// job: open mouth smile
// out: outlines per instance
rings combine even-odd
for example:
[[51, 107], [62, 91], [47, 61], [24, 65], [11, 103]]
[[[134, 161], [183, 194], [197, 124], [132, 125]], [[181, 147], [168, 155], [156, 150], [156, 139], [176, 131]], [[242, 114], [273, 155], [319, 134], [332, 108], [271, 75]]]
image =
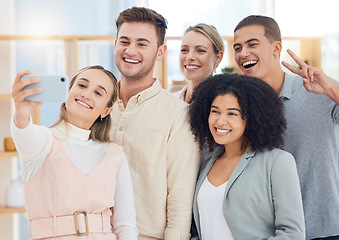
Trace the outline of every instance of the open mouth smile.
[[256, 65], [258, 61], [256, 60], [248, 60], [250, 61], [243, 62], [242, 65], [245, 69], [247, 69], [251, 68]]
[[140, 61], [128, 58], [124, 58], [124, 61], [128, 63], [132, 63], [135, 64], [140, 63]]
[[200, 66], [194, 65], [185, 65], [185, 68], [190, 70], [191, 69], [196, 69], [200, 68]]
[[89, 105], [79, 100], [76, 100], [77, 103], [83, 106], [88, 109], [92, 109], [93, 108]]
[[216, 128], [215, 128], [217, 133], [224, 134], [226, 134], [230, 132], [231, 130], [222, 129]]

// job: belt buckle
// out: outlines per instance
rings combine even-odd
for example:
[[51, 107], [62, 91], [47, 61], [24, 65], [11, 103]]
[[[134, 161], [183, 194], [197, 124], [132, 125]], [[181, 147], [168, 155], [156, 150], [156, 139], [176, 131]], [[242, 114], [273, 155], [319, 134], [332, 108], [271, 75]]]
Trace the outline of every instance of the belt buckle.
[[[88, 224], [87, 212], [85, 211], [76, 211], [72, 214], [74, 215], [75, 231], [77, 236], [87, 236], [89, 235]], [[84, 215], [85, 221], [86, 232], [80, 232], [78, 222], [78, 215]]]

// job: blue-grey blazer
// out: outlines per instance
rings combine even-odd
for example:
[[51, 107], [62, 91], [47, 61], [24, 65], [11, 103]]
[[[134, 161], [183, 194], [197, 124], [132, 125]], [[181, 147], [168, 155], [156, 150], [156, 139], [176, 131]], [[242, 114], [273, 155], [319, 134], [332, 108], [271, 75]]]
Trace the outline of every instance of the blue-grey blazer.
[[[268, 239], [287, 239], [292, 240], [305, 239], [305, 227], [301, 196], [295, 161], [292, 155], [285, 151], [278, 149], [274, 149], [269, 151], [244, 153], [229, 179], [225, 192], [223, 204], [223, 212], [235, 240]], [[200, 225], [197, 201], [197, 196], [200, 188], [207, 175], [214, 163], [222, 155], [224, 150], [222, 146], [214, 155], [202, 163], [195, 191], [193, 209], [194, 222], [197, 230], [197, 237], [192, 232], [192, 239], [200, 239]]]

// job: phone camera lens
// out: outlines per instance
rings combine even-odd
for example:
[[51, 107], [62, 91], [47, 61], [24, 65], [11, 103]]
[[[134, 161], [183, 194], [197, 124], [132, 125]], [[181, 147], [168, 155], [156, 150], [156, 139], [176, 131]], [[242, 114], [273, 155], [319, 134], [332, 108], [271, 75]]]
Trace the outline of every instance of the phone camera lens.
[[65, 78], [61, 78], [61, 82], [65, 82]]

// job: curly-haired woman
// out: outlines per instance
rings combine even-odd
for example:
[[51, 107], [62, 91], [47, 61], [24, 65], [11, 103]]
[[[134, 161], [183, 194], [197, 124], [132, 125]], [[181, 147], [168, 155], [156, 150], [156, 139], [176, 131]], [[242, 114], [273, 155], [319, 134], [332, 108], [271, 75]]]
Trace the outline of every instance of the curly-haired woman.
[[301, 195], [295, 162], [292, 155], [278, 148], [283, 144], [282, 136], [286, 128], [282, 102], [272, 88], [260, 79], [236, 74], [220, 74], [212, 77], [200, 84], [193, 94], [189, 112], [192, 131], [199, 142], [201, 150], [207, 146], [212, 151], [216, 145], [217, 151], [202, 164], [197, 182], [194, 200], [194, 220], [197, 232], [197, 237], [192, 232], [193, 239], [219, 239], [305, 239], [305, 231]]

